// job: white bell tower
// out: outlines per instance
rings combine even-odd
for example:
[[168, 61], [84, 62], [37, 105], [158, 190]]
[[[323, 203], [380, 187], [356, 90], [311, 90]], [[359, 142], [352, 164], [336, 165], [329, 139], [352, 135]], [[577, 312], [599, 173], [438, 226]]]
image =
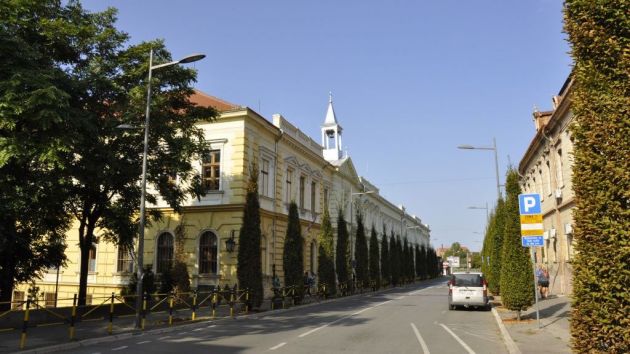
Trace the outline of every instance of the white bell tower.
[[342, 151], [342, 141], [341, 137], [342, 131], [342, 127], [338, 124], [333, 107], [332, 97], [332, 93], [329, 93], [329, 101], [325, 121], [321, 128], [322, 136], [323, 156], [326, 161], [334, 161], [342, 159], [343, 156]]

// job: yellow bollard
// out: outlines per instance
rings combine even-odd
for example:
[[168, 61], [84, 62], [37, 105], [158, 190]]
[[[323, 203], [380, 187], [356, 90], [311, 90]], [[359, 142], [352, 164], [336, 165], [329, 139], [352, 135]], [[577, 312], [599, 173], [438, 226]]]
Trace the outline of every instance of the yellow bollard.
[[111, 297], [110, 310], [109, 316], [108, 333], [109, 334], [111, 335], [113, 331], [113, 321], [114, 307], [114, 303], [115, 295], [112, 291]]
[[234, 317], [234, 294], [233, 290], [230, 294], [230, 316], [233, 317]]
[[249, 300], [249, 289], [246, 289], [246, 299], [245, 310], [245, 314], [248, 314]]
[[196, 291], [193, 296], [192, 311], [191, 320], [194, 321], [195, 321], [196, 317], [196, 308], [197, 296]]
[[169, 293], [169, 318], [168, 322], [169, 326], [171, 326], [173, 321], [173, 306], [174, 298], [172, 294], [173, 293]]
[[212, 319], [214, 320], [216, 316], [216, 310], [217, 298], [217, 294], [218, 293], [214, 292], [212, 300]]
[[31, 298], [27, 299], [26, 308], [24, 315], [23, 325], [22, 330], [20, 341], [20, 350], [23, 350], [25, 346], [27, 336], [27, 332], [29, 317], [30, 306]]
[[148, 297], [144, 296], [143, 301], [142, 313], [141, 326], [141, 330], [144, 330], [145, 328], [146, 316], [147, 302], [147, 298]]
[[74, 294], [73, 303], [71, 314], [70, 324], [69, 333], [69, 339], [73, 341], [75, 334], [75, 324], [76, 314], [77, 294]]

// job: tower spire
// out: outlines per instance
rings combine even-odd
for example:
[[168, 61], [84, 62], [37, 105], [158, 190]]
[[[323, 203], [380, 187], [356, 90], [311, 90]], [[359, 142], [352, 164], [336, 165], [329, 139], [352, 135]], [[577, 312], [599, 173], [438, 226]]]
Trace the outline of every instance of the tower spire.
[[341, 136], [342, 132], [342, 128], [338, 123], [333, 107], [332, 92], [329, 92], [329, 99], [327, 111], [324, 123], [322, 127], [322, 137], [323, 155], [326, 160], [330, 161], [334, 161], [342, 159], [343, 155]]

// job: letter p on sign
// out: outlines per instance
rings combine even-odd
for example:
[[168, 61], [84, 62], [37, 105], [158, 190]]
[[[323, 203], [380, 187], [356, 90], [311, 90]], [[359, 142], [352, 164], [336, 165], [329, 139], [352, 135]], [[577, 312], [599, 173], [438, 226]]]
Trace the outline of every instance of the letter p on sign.
[[541, 214], [541, 210], [540, 195], [538, 194], [519, 194], [519, 204], [520, 214], [523, 215], [537, 214]]

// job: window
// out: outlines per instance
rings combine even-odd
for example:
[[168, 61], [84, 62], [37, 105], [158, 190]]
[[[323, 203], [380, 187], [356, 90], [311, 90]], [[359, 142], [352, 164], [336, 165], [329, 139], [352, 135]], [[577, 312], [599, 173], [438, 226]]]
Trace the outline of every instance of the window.
[[173, 258], [174, 249], [173, 244], [173, 236], [169, 233], [163, 233], [158, 236], [157, 249], [157, 273], [162, 273], [166, 272], [171, 269]]
[[212, 232], [207, 231], [202, 234], [200, 238], [199, 245], [199, 274], [217, 274], [217, 259], [218, 255], [217, 248], [217, 236]]
[[96, 271], [96, 247], [97, 246], [93, 245], [90, 247], [89, 254], [88, 272], [92, 272], [92, 273]]
[[305, 178], [304, 176], [300, 176], [299, 181], [299, 207], [303, 209], [305, 206]]
[[552, 194], [551, 185], [551, 173], [552, 173], [549, 161], [546, 161], [546, 183], [545, 181], [546, 192], [549, 196], [550, 195]]
[[263, 159], [261, 164], [260, 179], [261, 177], [260, 186], [260, 194], [263, 196], [269, 196], [269, 160]]
[[202, 167], [202, 181], [204, 187], [206, 191], [218, 191], [220, 188], [220, 150], [210, 150], [204, 157]]
[[50, 292], [46, 292], [45, 294], [44, 292], [44, 304], [46, 308], [54, 308], [55, 306], [55, 293]]
[[311, 198], [310, 203], [311, 207], [310, 209], [314, 214], [316, 211], [316, 200], [317, 190], [317, 186], [315, 182], [312, 182], [311, 185]]
[[25, 292], [21, 291], [14, 291], [13, 294], [12, 306], [10, 307], [13, 309], [20, 309], [23, 307], [23, 303], [25, 296]]
[[561, 187], [564, 186], [563, 173], [563, 171], [562, 150], [558, 148], [557, 153], [556, 170], [557, 186], [557, 187]]
[[287, 169], [285, 187], [286, 187], [285, 196], [285, 201], [287, 202], [291, 202], [291, 196], [292, 190], [291, 192], [292, 187], [293, 171], [292, 169]]
[[133, 273], [133, 261], [130, 253], [127, 248], [123, 246], [119, 246], [118, 250], [117, 265], [117, 271], [124, 273]]

